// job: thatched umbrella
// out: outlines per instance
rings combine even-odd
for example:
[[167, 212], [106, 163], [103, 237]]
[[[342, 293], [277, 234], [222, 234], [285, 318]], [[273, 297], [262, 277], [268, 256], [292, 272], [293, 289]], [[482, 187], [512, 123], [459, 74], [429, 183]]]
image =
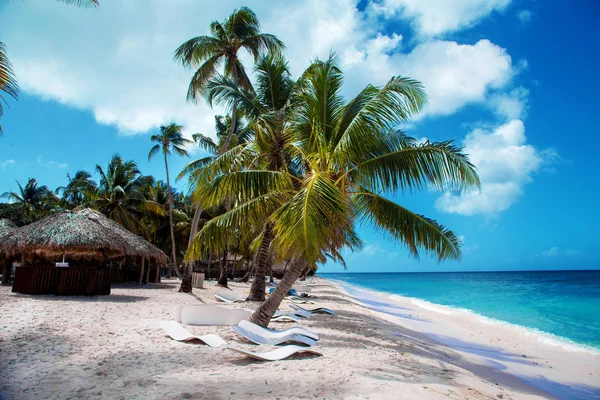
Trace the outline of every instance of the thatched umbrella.
[[158, 264], [165, 265], [169, 259], [164, 252], [141, 237], [131, 232], [116, 222], [107, 218], [101, 212], [87, 208], [73, 212], [74, 213], [85, 216], [117, 234], [128, 243], [129, 247], [125, 254], [129, 256], [134, 256], [145, 257], [153, 260]]
[[100, 255], [108, 258], [121, 257], [129, 251], [129, 245], [122, 236], [116, 234], [111, 230], [82, 214], [64, 211], [12, 231], [9, 235], [0, 237], [0, 251], [11, 256], [19, 254], [36, 254], [48, 258], [67, 254], [71, 256], [82, 257]]

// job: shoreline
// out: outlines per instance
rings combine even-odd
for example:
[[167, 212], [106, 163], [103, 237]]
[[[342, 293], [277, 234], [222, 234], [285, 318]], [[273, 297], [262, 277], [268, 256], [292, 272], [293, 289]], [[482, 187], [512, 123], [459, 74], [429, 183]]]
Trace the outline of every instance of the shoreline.
[[484, 315], [467, 308], [451, 306], [430, 301], [422, 298], [412, 297], [402, 295], [373, 289], [352, 284], [340, 280], [324, 277], [320, 278], [326, 279], [335, 284], [342, 290], [352, 297], [355, 297], [348, 292], [347, 288], [367, 293], [371, 293], [375, 296], [385, 297], [392, 302], [396, 299], [401, 302], [410, 302], [416, 307], [447, 315], [455, 315], [466, 314], [478, 319], [483, 323], [493, 325], [495, 324], [510, 327], [520, 331], [526, 335], [538, 336], [537, 339], [549, 345], [560, 347], [567, 351], [587, 353], [596, 356], [600, 356], [600, 347], [577, 342], [567, 337], [558, 335], [542, 330]]
[[[403, 327], [418, 330], [430, 339], [435, 341], [498, 371], [506, 371], [527, 384], [560, 398], [577, 399], [600, 399], [600, 386], [594, 377], [600, 375], [600, 349], [577, 343], [565, 338], [524, 326], [488, 317], [467, 309], [442, 305], [425, 300], [366, 288], [335, 279], [323, 278], [328, 280], [355, 301], [372, 309], [382, 317]], [[550, 367], [540, 371], [537, 367], [535, 372], [531, 372], [532, 367], [522, 362], [529, 359], [535, 359], [530, 363], [536, 367], [544, 365]], [[480, 339], [470, 333], [474, 329], [479, 329]], [[561, 363], [561, 359], [570, 362], [568, 369]], [[520, 353], [536, 354], [535, 358]], [[431, 326], [424, 329], [425, 324]]]
[[[319, 334], [320, 340], [316, 348], [324, 357], [298, 357], [270, 363], [255, 362], [228, 350], [169, 340], [159, 326], [161, 320], [172, 320], [175, 306], [181, 304], [216, 304], [214, 293], [224, 290], [207, 281], [204, 289], [195, 289], [192, 295], [178, 292], [179, 282], [172, 280], [139, 288], [135, 285], [115, 285], [110, 296], [84, 297], [31, 296], [11, 293], [9, 286], [0, 286], [0, 303], [4, 306], [0, 318], [0, 399], [117, 398], [183, 399], [190, 398], [225, 399], [253, 398], [278, 399], [437, 399], [441, 398], [482, 400], [499, 399], [546, 399], [555, 397], [515, 376], [482, 363], [473, 355], [431, 339], [425, 330], [410, 328], [402, 318], [377, 311], [358, 301], [327, 279], [316, 278], [309, 292], [318, 305], [336, 310], [336, 316], [316, 314], [310, 319], [302, 320], [301, 325]], [[234, 333], [229, 326], [186, 326], [192, 334], [218, 334], [229, 344], [253, 351], [269, 351], [270, 347], [249, 344]], [[218, 304], [224, 307], [255, 309], [258, 303]], [[249, 285], [230, 283], [231, 289], [244, 294], [249, 290]], [[282, 329], [293, 325], [271, 323], [270, 328]], [[281, 311], [290, 311], [290, 302], [283, 302]], [[568, 361], [563, 367], [582, 368]], [[529, 363], [537, 359], [528, 358], [519, 361]]]

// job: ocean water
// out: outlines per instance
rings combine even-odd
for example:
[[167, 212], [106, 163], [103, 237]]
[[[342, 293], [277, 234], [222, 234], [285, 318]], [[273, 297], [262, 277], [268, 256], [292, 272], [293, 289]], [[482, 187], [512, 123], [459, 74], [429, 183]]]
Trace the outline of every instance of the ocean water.
[[326, 273], [318, 274], [325, 278], [391, 295], [397, 295], [424, 300], [428, 302], [461, 309], [466, 309], [482, 316], [518, 325], [555, 336], [560, 340], [600, 350], [600, 271], [530, 271], [526, 272], [463, 272], [441, 273], [350, 273], [334, 274]]

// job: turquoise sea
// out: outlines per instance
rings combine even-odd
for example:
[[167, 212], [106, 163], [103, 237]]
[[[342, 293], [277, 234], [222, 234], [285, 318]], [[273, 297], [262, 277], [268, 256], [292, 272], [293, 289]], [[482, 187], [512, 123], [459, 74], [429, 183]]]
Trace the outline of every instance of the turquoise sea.
[[600, 350], [600, 271], [529, 271], [527, 272], [463, 272], [441, 273], [319, 273], [323, 278], [335, 280], [350, 289], [354, 286], [385, 293], [424, 300], [433, 303], [468, 310], [480, 315], [553, 335], [565, 341]]

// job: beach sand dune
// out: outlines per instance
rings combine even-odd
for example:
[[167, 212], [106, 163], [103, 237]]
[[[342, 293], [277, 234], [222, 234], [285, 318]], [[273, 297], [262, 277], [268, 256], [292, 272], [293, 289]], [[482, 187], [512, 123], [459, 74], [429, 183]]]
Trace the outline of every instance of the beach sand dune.
[[[551, 397], [509, 374], [477, 364], [455, 351], [407, 328], [384, 319], [376, 312], [351, 300], [348, 295], [326, 280], [322, 280], [310, 291], [321, 306], [336, 310], [335, 316], [317, 314], [301, 323], [321, 336], [317, 349], [325, 357], [299, 357], [271, 363], [257, 362], [226, 350], [170, 340], [159, 327], [160, 320], [171, 320], [175, 306], [181, 304], [215, 303], [213, 294], [222, 289], [209, 282], [206, 289], [195, 289], [193, 295], [179, 293], [176, 280], [142, 287], [115, 285], [111, 295], [90, 298], [78, 297], [32, 296], [13, 294], [7, 286], [0, 286], [0, 399], [65, 399], [69, 398], [152, 399], [204, 398], [209, 399], [388, 399], [534, 399]], [[269, 346], [255, 346], [246, 342], [227, 327], [185, 326], [192, 334], [216, 333], [229, 343], [255, 351], [267, 351]], [[231, 284], [234, 290], [245, 293], [250, 287], [244, 284]], [[227, 304], [223, 307], [256, 308], [257, 304]], [[271, 327], [287, 327], [291, 324], [272, 324]], [[290, 309], [285, 302], [282, 309]]]

